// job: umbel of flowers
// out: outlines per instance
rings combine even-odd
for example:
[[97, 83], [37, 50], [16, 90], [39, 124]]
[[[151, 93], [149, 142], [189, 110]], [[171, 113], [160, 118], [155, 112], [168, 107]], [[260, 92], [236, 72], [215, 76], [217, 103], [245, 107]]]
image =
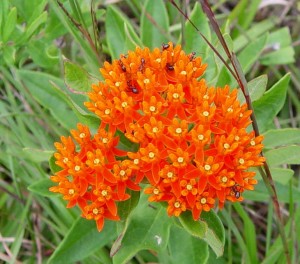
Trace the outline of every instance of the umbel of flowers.
[[[230, 90], [228, 86], [222, 87], [209, 87], [205, 79], [201, 78], [207, 66], [194, 54], [186, 55], [179, 45], [174, 47], [171, 42], [151, 51], [147, 48], [131, 51], [111, 63], [105, 62], [101, 72], [105, 80], [94, 86], [89, 94], [90, 102], [86, 102], [85, 106], [101, 119], [101, 124], [96, 134], [92, 135], [87, 126], [78, 123], [77, 130], [71, 130], [71, 136], [61, 138], [61, 142], [54, 143], [57, 151], [54, 155], [56, 159], [56, 163], [61, 169], [50, 179], [58, 185], [50, 188], [51, 191], [61, 193], [68, 202], [67, 207], [79, 206], [85, 219], [95, 219], [99, 232], [103, 227], [104, 219], [119, 220], [117, 204], [131, 198], [126, 189], [140, 191], [140, 184], [142, 180], [150, 185], [143, 191], [148, 195], [151, 202], [167, 202], [167, 214], [178, 216], [186, 210], [191, 210], [194, 220], [198, 220], [202, 211], [208, 211], [217, 204], [221, 209], [227, 199], [232, 202], [243, 200], [242, 194], [244, 190], [252, 190], [257, 181], [253, 178], [255, 174], [248, 168], [262, 165], [265, 159], [260, 156], [263, 136], [255, 137], [254, 132], [247, 132], [246, 128], [251, 122], [250, 117], [251, 113], [246, 104], [241, 104], [237, 98], [237, 89]], [[118, 129], [131, 141], [139, 145], [138, 152], [125, 152], [118, 149], [119, 138], [115, 135]]]

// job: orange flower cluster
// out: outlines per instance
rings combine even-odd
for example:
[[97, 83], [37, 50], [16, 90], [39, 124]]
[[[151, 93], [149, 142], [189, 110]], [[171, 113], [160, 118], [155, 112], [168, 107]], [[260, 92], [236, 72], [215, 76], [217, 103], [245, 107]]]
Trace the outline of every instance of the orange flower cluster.
[[[58, 151], [55, 155], [56, 163], [63, 169], [50, 178], [59, 185], [52, 187], [50, 191], [62, 193], [68, 202], [68, 208], [78, 204], [84, 218], [97, 220], [98, 231], [102, 229], [104, 218], [119, 220], [116, 203], [130, 198], [125, 189], [140, 190], [139, 183], [145, 178], [150, 185], [144, 192], [150, 195], [149, 201], [168, 202], [167, 213], [178, 217], [183, 211], [190, 210], [195, 220], [199, 219], [202, 210], [208, 211], [214, 206], [217, 199], [221, 209], [226, 201], [242, 201], [243, 190], [252, 190], [257, 181], [253, 178], [255, 174], [247, 169], [250, 167], [263, 165], [264, 158], [260, 156], [263, 136], [255, 137], [254, 132], [247, 132], [246, 128], [251, 123], [250, 112], [245, 104], [238, 102], [236, 89], [208, 87], [205, 80], [201, 77], [207, 67], [194, 53], [187, 55], [179, 47], [169, 43], [150, 52], [148, 48], [136, 48], [135, 52], [130, 51], [111, 63], [105, 62], [104, 67], [100, 69], [105, 81], [93, 86], [93, 90], [89, 94], [90, 101], [84, 104], [101, 119], [101, 124], [97, 133], [93, 137], [87, 127], [79, 124], [77, 130], [70, 131], [79, 148], [77, 148], [71, 137], [62, 137], [62, 143], [55, 144]], [[120, 151], [117, 147], [118, 143], [117, 130], [121, 131], [131, 141], [139, 144], [139, 149], [136, 153]]]

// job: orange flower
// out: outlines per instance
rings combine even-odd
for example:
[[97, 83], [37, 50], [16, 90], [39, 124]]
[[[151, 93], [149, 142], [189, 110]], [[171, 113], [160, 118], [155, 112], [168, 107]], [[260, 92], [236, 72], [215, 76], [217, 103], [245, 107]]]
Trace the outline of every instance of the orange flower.
[[[72, 137], [61, 137], [61, 143], [54, 143], [57, 151], [54, 155], [57, 165], [62, 169], [50, 178], [58, 186], [50, 187], [51, 191], [61, 193], [70, 206], [79, 205], [85, 218], [97, 221], [98, 230], [102, 229], [105, 219], [119, 220], [117, 204], [131, 197], [126, 193], [127, 189], [140, 191], [139, 183], [146, 181], [151, 185], [144, 190], [151, 202], [168, 202], [167, 214], [177, 216], [187, 210], [191, 211], [195, 220], [199, 219], [202, 211], [208, 211], [213, 208], [217, 199], [220, 209], [224, 206], [225, 200], [234, 202], [243, 200], [242, 194], [246, 190], [252, 190], [257, 182], [254, 178], [255, 173], [248, 170], [250, 167], [263, 165], [265, 159], [261, 156], [263, 136], [255, 137], [254, 131], [248, 132], [247, 128], [251, 121], [250, 117], [251, 113], [246, 104], [241, 104], [237, 98], [238, 90], [228, 87], [209, 87], [205, 79], [201, 77], [207, 66], [193, 53], [186, 55], [179, 45], [175, 46], [171, 43], [166, 43], [159, 49], [137, 48], [111, 63], [105, 62], [100, 72], [105, 80], [92, 86], [92, 91], [88, 93], [90, 101], [85, 103], [86, 107], [102, 120], [96, 135], [91, 134], [87, 126], [78, 123], [77, 130], [71, 130]], [[125, 142], [119, 142], [120, 131], [129, 140], [139, 146], [136, 152], [123, 152]]]

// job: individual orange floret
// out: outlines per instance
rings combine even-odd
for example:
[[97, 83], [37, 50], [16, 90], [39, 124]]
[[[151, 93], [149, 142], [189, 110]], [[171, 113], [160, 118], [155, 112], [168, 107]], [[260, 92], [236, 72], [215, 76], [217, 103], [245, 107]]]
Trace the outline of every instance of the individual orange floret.
[[183, 119], [187, 119], [185, 109], [185, 105], [183, 104], [185, 101], [185, 94], [183, 91], [182, 83], [181, 85], [180, 83], [175, 85], [171, 84], [170, 84], [168, 89], [167, 96], [169, 106], [168, 107], [168, 118], [173, 118], [177, 115], [179, 118]]
[[177, 217], [183, 212], [187, 210], [186, 202], [185, 202], [183, 198], [178, 198], [174, 197], [168, 201], [168, 205], [167, 210], [168, 215], [171, 216], [173, 215]]
[[144, 193], [150, 195], [148, 199], [151, 202], [160, 202], [166, 200], [168, 198], [167, 195], [167, 194], [163, 185], [156, 185], [158, 186], [149, 187], [144, 190]]
[[97, 200], [95, 200], [90, 204], [84, 207], [82, 214], [83, 217], [89, 220], [93, 220], [92, 219], [96, 221], [98, 231], [100, 232], [103, 228], [104, 224], [104, 220], [105, 218], [116, 221], [121, 219], [118, 216], [111, 214], [109, 210], [108, 209], [106, 204]]
[[215, 200], [211, 194], [207, 191], [200, 194], [198, 195], [196, 199], [195, 205], [192, 210], [192, 212], [194, 220], [198, 220], [202, 211], [206, 211], [206, 212], [210, 211], [211, 208], [213, 208], [215, 201]]
[[128, 188], [135, 191], [139, 191], [141, 189], [140, 188], [133, 180], [132, 170], [130, 166], [130, 162], [127, 160], [125, 160], [121, 162], [117, 162], [117, 163], [113, 165], [113, 174], [117, 182], [117, 193], [120, 200], [124, 200], [126, 188]]
[[61, 182], [60, 182], [58, 186], [54, 186], [49, 188], [49, 191], [56, 193], [59, 193], [63, 195], [63, 199], [67, 201], [68, 201], [68, 203], [66, 207], [69, 208], [74, 207], [77, 203], [82, 209], [86, 204], [85, 200], [86, 201], [80, 194], [80, 190], [78, 186], [74, 182], [70, 182], [66, 180]]
[[186, 136], [188, 132], [188, 124], [186, 120], [182, 120], [181, 123], [177, 118], [173, 118], [172, 123], [172, 125], [168, 127], [168, 131], [170, 135], [170, 137], [180, 142], [181, 141], [186, 141]]

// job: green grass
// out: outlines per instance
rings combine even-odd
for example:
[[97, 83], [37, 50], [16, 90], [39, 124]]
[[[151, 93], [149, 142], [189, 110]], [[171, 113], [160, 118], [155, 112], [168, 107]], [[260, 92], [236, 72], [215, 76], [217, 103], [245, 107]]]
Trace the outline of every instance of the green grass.
[[[69, 0], [61, 1], [63, 8], [54, 0], [1, 0], [0, 5], [0, 215], [0, 261], [10, 263], [76, 263], [123, 263], [127, 260], [131, 263], [145, 263], [149, 262], [170, 263], [286, 263], [283, 245], [273, 203], [260, 175], [256, 176], [259, 182], [254, 192], [248, 192], [243, 203], [226, 206], [211, 217], [216, 225], [208, 229], [214, 236], [194, 235], [193, 230], [183, 231], [184, 220], [178, 221], [167, 218], [163, 207], [153, 213], [144, 208], [143, 202], [130, 214], [128, 222], [118, 226], [109, 223], [103, 233], [97, 233], [94, 224], [80, 218], [78, 209], [67, 209], [61, 197], [49, 192], [51, 171], [48, 163], [54, 151], [53, 143], [62, 135], [67, 135], [78, 121], [97, 127], [98, 121], [86, 111], [82, 103], [88, 98], [84, 93], [94, 81], [102, 78], [98, 70], [105, 60], [114, 59], [139, 45], [152, 48], [161, 46], [162, 42], [171, 41], [182, 44], [187, 53], [195, 51], [210, 65], [205, 77], [211, 85], [238, 84], [224, 65], [193, 28], [168, 1], [157, 0], [153, 1], [119, 1], [116, 5], [106, 1], [92, 1], [96, 24], [88, 1]], [[229, 1], [223, 0], [212, 6], [228, 47], [236, 53], [246, 77], [261, 133], [265, 134], [266, 147], [265, 151], [277, 189], [283, 220], [282, 227], [286, 235], [291, 263], [299, 263], [300, 221], [299, 201], [300, 197], [299, 165], [300, 133], [300, 103], [299, 99], [300, 81], [299, 59], [300, 55], [300, 14], [300, 7], [295, 1], [293, 5], [277, 6], [273, 3], [263, 8], [259, 7], [259, 1]], [[181, 6], [182, 1], [175, 1], [184, 9], [200, 30], [220, 53], [228, 61], [219, 41], [200, 6], [193, 1], [187, 6]], [[139, 244], [139, 236], [149, 240], [147, 222], [139, 218], [145, 211], [150, 223], [156, 223], [153, 228], [157, 233], [161, 228], [169, 240], [163, 242], [164, 250], [150, 243], [147, 250]], [[122, 233], [122, 248], [113, 259], [108, 255], [119, 244], [114, 241]], [[219, 247], [225, 240], [223, 256], [215, 257], [222, 251]], [[137, 232], [134, 228], [137, 223], [142, 231]], [[163, 218], [167, 224], [160, 227]], [[74, 21], [82, 25], [75, 27]], [[75, 94], [70, 88], [80, 92]]]

